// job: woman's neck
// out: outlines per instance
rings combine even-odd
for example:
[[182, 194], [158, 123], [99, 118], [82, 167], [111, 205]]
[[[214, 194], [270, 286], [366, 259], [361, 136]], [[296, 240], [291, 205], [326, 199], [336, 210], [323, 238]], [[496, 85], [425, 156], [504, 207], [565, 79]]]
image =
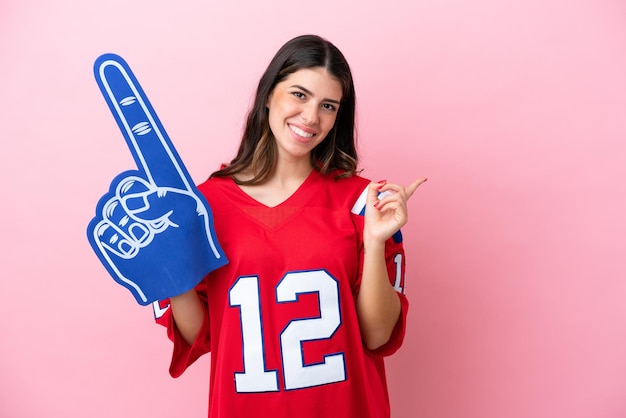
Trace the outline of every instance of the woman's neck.
[[247, 194], [259, 202], [267, 206], [272, 207], [279, 205], [295, 193], [308, 177], [313, 169], [310, 163], [304, 164], [291, 164], [287, 162], [283, 162], [276, 165], [275, 169], [266, 181], [261, 184], [251, 185], [241, 185], [240, 188]]

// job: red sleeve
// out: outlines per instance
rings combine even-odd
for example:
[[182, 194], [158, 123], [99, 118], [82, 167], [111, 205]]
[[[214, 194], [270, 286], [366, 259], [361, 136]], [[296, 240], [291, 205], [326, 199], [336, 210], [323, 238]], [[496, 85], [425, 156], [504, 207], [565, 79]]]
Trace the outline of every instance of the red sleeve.
[[155, 319], [157, 323], [167, 327], [167, 334], [169, 338], [173, 343], [173, 352], [169, 372], [172, 377], [178, 377], [203, 354], [210, 352], [210, 329], [209, 322], [205, 279], [195, 288], [201, 301], [204, 314], [203, 324], [193, 344], [189, 345], [184, 341], [177, 328], [172, 315], [168, 300], [158, 302], [160, 310], [158, 314], [155, 306]]

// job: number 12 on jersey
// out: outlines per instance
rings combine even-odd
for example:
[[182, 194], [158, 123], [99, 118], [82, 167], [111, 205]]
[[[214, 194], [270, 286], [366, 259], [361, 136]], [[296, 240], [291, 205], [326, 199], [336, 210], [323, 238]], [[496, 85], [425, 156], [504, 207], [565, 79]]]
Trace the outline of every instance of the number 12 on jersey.
[[[327, 354], [321, 363], [305, 365], [302, 350], [302, 342], [331, 338], [341, 324], [338, 284], [336, 280], [324, 270], [293, 272], [286, 274], [276, 287], [276, 304], [296, 302], [299, 294], [314, 293], [318, 295], [320, 310], [320, 317], [292, 319], [280, 335], [280, 342], [285, 390], [299, 389], [344, 381], [346, 378], [344, 353]], [[235, 373], [236, 392], [243, 393], [279, 391], [278, 370], [267, 370], [265, 364], [264, 339], [262, 321], [262, 309], [259, 294], [259, 278], [255, 276], [241, 276], [229, 290], [230, 306], [240, 309], [244, 371]]]

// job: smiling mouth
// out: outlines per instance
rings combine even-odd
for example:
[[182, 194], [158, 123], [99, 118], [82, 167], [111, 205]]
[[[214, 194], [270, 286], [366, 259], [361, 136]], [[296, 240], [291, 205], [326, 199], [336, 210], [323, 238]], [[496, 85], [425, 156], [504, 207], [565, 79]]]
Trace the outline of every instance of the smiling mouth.
[[302, 137], [306, 138], [310, 138], [314, 136], [316, 134], [307, 132], [297, 127], [292, 125], [288, 125], [291, 130], [296, 134]]

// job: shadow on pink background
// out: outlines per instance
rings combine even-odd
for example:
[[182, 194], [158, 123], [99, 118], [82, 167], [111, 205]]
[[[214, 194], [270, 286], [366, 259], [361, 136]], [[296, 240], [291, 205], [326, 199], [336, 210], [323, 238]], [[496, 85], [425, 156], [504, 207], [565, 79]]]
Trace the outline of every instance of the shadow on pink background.
[[84, 230], [114, 174], [135, 167], [92, 76], [92, 63], [104, 51], [123, 55], [139, 79], [196, 182], [234, 155], [245, 113], [258, 78], [276, 49], [295, 34], [316, 33], [329, 38], [343, 51], [352, 65], [357, 89], [360, 144], [365, 176], [407, 183], [418, 176], [430, 177], [410, 204], [411, 219], [404, 231], [409, 271], [407, 291], [411, 304], [406, 344], [388, 363], [393, 418], [524, 418], [528, 417], [619, 418], [626, 416], [626, 184], [626, 5], [618, 0], [557, 0], [366, 2], [183, 2], [165, 6], [146, 1], [96, 3], [61, 0], [52, 3], [10, 0], [0, 5], [0, 116], [2, 199], [2, 247], [0, 372], [0, 415], [4, 417], [206, 417], [209, 361], [207, 356], [176, 381], [167, 375], [171, 346], [162, 328], [153, 324], [151, 308], [141, 307], [110, 278], [89, 247]]

